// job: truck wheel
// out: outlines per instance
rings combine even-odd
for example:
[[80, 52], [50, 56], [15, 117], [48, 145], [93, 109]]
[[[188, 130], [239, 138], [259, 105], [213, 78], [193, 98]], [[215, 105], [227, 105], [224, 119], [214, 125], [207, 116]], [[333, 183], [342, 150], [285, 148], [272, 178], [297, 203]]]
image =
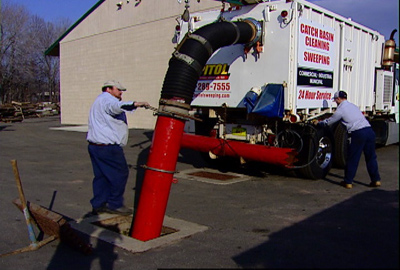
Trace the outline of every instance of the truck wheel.
[[320, 179], [325, 177], [329, 171], [332, 165], [332, 161], [333, 141], [330, 131], [325, 128], [313, 128], [314, 132], [304, 135], [304, 146], [302, 152], [300, 152], [299, 157], [300, 161], [299, 168], [297, 172], [299, 176], [309, 179], [315, 180]]
[[347, 131], [345, 127], [342, 123], [339, 123], [336, 127], [334, 131], [334, 137], [335, 139], [334, 144], [334, 148], [333, 163], [335, 167], [341, 169], [345, 168], [346, 162], [348, 142], [348, 136]]

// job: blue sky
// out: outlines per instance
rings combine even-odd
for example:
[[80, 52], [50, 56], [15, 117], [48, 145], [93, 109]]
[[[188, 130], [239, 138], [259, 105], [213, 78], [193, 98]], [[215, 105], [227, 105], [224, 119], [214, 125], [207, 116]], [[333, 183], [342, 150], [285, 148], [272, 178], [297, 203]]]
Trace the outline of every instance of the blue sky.
[[[34, 15], [37, 15], [45, 20], [54, 22], [61, 18], [66, 18], [70, 19], [73, 24], [76, 21], [82, 16], [93, 6], [99, 1], [97, 0], [0, 0], [1, 3], [19, 4], [25, 6], [30, 13]], [[117, 2], [116, 0], [111, 0]]]
[[399, 40], [399, 0], [312, 0], [311, 2], [332, 11], [363, 25], [379, 32], [385, 36], [385, 39], [388, 39], [393, 29], [398, 29], [395, 38], [398, 47], [400, 43]]
[[[396, 38], [396, 44], [400, 45], [399, 38], [399, 0], [309, 0], [311, 2], [326, 8], [345, 17], [350, 17], [354, 21], [378, 31], [388, 39], [393, 29], [397, 29]], [[94, 5], [99, 1], [97, 0], [0, 0], [0, 2], [17, 3], [26, 6], [28, 11], [43, 18], [47, 21], [55, 21], [61, 18], [67, 18], [74, 22], [78, 20], [83, 15]], [[178, 1], [176, 0], [157, 0], [160, 1]], [[184, 1], [182, 0], [182, 11], [184, 8]], [[205, 2], [211, 0], [200, 0]], [[117, 2], [117, 0], [107, 0]]]

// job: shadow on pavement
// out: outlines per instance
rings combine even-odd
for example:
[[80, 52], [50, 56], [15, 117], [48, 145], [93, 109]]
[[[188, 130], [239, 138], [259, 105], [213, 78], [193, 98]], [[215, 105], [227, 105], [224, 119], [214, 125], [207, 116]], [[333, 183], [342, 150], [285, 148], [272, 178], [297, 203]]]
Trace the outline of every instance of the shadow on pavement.
[[[46, 270], [64, 270], [76, 269], [83, 270], [98, 269], [94, 264], [99, 264], [101, 269], [114, 269], [114, 264], [118, 258], [118, 254], [115, 250], [116, 246], [101, 240], [100, 239], [102, 234], [107, 232], [104, 229], [100, 234], [96, 241], [96, 245], [93, 246], [93, 250], [91, 254], [86, 255], [76, 249], [78, 248], [72, 248], [60, 241], [53, 256]], [[76, 231], [75, 231], [80, 237], [84, 242], [89, 243], [91, 239], [89, 235]], [[118, 228], [114, 225], [110, 225], [108, 229], [115, 232], [119, 233]], [[117, 233], [115, 237], [120, 237]], [[96, 220], [92, 221], [95, 222]]]
[[145, 169], [141, 166], [146, 164], [150, 149], [152, 137], [153, 135], [153, 131], [147, 131], [143, 132], [143, 134], [146, 139], [138, 143], [130, 145], [131, 148], [140, 148], [135, 168], [137, 172], [136, 173], [136, 180], [134, 190], [135, 190], [134, 203], [134, 211], [136, 212], [137, 207], [138, 205], [140, 193], [143, 184]]
[[254, 248], [237, 255], [232, 259], [240, 266], [246, 268], [367, 268], [399, 268], [399, 196], [398, 191], [386, 191], [375, 189], [370, 191], [366, 191], [290, 227], [276, 233], [271, 234], [268, 241]]

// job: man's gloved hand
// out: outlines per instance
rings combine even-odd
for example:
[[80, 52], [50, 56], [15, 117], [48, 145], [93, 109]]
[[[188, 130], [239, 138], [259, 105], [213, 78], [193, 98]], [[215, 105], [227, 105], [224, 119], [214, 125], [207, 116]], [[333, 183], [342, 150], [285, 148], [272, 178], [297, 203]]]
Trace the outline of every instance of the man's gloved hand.
[[130, 104], [125, 104], [120, 107], [123, 109], [129, 111], [131, 111], [139, 107], [146, 107], [150, 106], [148, 102], [133, 102]]
[[326, 123], [324, 121], [320, 121], [315, 119], [316, 120], [312, 120], [312, 124], [316, 126], [321, 128], [326, 126]]
[[136, 102], [134, 103], [136, 107], [148, 107], [151, 105], [147, 102]]

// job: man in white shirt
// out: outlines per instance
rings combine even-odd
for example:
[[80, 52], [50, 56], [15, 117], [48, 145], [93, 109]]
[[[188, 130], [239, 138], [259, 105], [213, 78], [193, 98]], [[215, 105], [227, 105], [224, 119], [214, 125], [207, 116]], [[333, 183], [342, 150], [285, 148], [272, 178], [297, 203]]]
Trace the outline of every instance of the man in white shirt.
[[339, 91], [334, 94], [333, 99], [338, 105], [334, 114], [329, 118], [317, 123], [320, 125], [331, 125], [340, 120], [345, 125], [350, 138], [351, 138], [351, 142], [348, 147], [344, 181], [339, 183], [346, 188], [351, 189], [354, 178], [355, 177], [362, 152], [364, 152], [367, 169], [371, 180], [370, 187], [377, 187], [381, 186], [381, 180], [378, 168], [377, 158], [375, 150], [375, 134], [371, 127], [371, 125], [357, 106], [347, 101], [347, 93], [343, 91]]
[[111, 80], [104, 83], [101, 94], [96, 99], [90, 108], [87, 138], [88, 144], [88, 151], [91, 159], [94, 175], [92, 186], [93, 188], [93, 197], [90, 201], [93, 209], [91, 214], [97, 214], [103, 212], [122, 214], [131, 214], [132, 210], [128, 209], [124, 204], [124, 200], [123, 196], [129, 173], [129, 170], [122, 147], [126, 145], [128, 140], [128, 128], [125, 111], [132, 111], [139, 107], [146, 107], [150, 105], [146, 102], [136, 102], [134, 101], [122, 102], [122, 93], [127, 90], [117, 81]]

